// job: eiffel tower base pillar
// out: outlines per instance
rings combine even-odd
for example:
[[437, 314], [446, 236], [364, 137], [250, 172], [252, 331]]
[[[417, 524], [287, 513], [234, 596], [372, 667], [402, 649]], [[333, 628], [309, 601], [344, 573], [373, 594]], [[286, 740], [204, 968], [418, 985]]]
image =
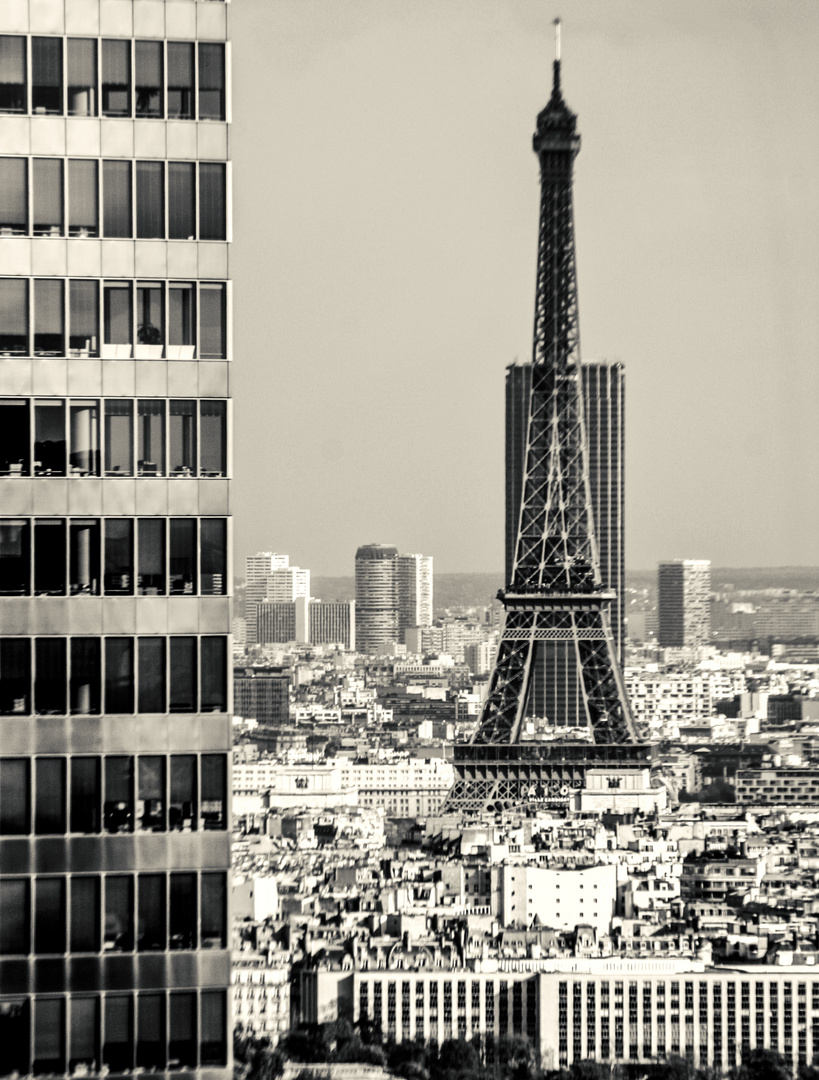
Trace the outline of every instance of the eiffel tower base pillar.
[[574, 800], [584, 787], [587, 769], [607, 768], [643, 770], [651, 765], [651, 747], [639, 744], [554, 743], [478, 744], [455, 745], [454, 750], [455, 781], [441, 813], [481, 815], [515, 809], [523, 814], [529, 809], [574, 809]]

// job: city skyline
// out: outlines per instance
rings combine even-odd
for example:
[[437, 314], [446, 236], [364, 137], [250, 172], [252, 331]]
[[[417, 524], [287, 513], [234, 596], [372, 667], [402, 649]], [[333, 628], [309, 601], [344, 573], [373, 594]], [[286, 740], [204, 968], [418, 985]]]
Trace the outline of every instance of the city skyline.
[[[237, 73], [235, 156], [252, 164], [237, 174], [236, 244], [238, 392], [245, 418], [237, 437], [237, 556], [273, 542], [322, 574], [348, 573], [355, 547], [368, 536], [434, 554], [439, 572], [501, 571], [503, 563], [503, 379], [508, 363], [529, 361], [537, 193], [529, 165], [531, 124], [549, 84], [551, 10], [538, 3], [393, 7], [349, 0], [327, 17], [323, 5], [282, 3], [272, 6], [251, 1], [235, 7], [237, 46], [249, 60]], [[812, 59], [819, 23], [816, 7], [796, 1], [782, 20], [773, 3], [563, 4], [565, 84], [574, 106], [588, 120], [577, 178], [579, 295], [584, 311], [582, 357], [624, 362], [628, 375], [626, 548], [629, 568], [647, 569], [668, 558], [709, 558], [716, 567], [815, 564], [816, 506], [805, 494], [816, 487], [817, 454], [810, 436], [819, 329], [813, 298], [819, 152], [815, 131], [816, 76]], [[263, 100], [269, 138], [260, 149], [255, 124]], [[271, 379], [271, 394], [257, 393], [261, 379]]]

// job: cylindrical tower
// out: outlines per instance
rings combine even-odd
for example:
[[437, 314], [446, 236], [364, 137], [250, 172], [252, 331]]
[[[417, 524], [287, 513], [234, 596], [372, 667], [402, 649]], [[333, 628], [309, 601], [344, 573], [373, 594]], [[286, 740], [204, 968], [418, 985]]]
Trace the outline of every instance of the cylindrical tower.
[[397, 569], [398, 549], [392, 545], [368, 544], [357, 549], [355, 560], [356, 586], [356, 639], [358, 651], [367, 654], [377, 654], [390, 644], [397, 641], [399, 628], [398, 606]]

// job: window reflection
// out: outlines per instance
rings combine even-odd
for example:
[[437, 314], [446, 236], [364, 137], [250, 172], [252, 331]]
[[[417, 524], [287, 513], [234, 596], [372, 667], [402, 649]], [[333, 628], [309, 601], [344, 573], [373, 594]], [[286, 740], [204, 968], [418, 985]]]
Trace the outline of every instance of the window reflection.
[[70, 434], [71, 438], [69, 460], [70, 472], [72, 476], [98, 476], [100, 467], [99, 433], [99, 402], [93, 400], [87, 401], [72, 399], [70, 407]]
[[0, 157], [0, 236], [28, 235], [28, 207], [27, 162], [25, 158]]
[[133, 950], [133, 879], [129, 876], [110, 876], [105, 877], [105, 906], [104, 951], [126, 952]]
[[92, 117], [97, 115], [97, 42], [93, 39], [69, 38], [67, 43], [68, 71], [68, 114], [74, 116], [85, 116]]
[[69, 570], [70, 592], [72, 596], [96, 596], [100, 594], [100, 523], [98, 519], [83, 519], [75, 518], [70, 521], [69, 540]]
[[131, 476], [133, 472], [133, 415], [132, 402], [125, 400], [107, 400], [105, 404], [105, 471], [107, 476]]
[[164, 832], [166, 828], [165, 775], [165, 758], [157, 756], [140, 756], [138, 760], [138, 793], [137, 812], [138, 830], [143, 831]]
[[133, 522], [129, 519], [108, 518], [105, 523], [104, 572], [105, 594], [110, 595], [132, 595], [134, 575], [133, 554]]
[[33, 173], [33, 236], [61, 236], [63, 232], [63, 160], [53, 158], [43, 159], [35, 158], [32, 163]]
[[0, 113], [24, 113], [26, 109], [26, 39], [22, 36], [1, 35], [0, 40]]
[[65, 475], [66, 461], [65, 401], [42, 399], [35, 402], [34, 415], [34, 468], [35, 476]]
[[102, 111], [104, 116], [126, 117], [131, 115], [131, 42], [126, 40], [102, 40]]
[[30, 555], [31, 529], [29, 521], [25, 519], [4, 519], [0, 524], [0, 596], [24, 596], [30, 593]]
[[20, 477], [29, 475], [30, 469], [29, 442], [29, 403], [25, 399], [0, 399], [0, 476]]
[[105, 760], [105, 798], [103, 810], [104, 828], [107, 833], [128, 833], [133, 831], [133, 758], [109, 756]]
[[165, 472], [165, 402], [158, 399], [139, 400], [137, 409], [138, 415], [138, 442], [137, 451], [138, 476], [163, 476]]
[[32, 37], [31, 42], [32, 72], [32, 111], [36, 114], [46, 114], [59, 115], [63, 113], [62, 90], [63, 73], [62, 68], [62, 39], [58, 37]]
[[95, 357], [99, 355], [98, 343], [99, 329], [99, 296], [97, 282], [93, 281], [73, 280], [69, 282], [70, 314], [69, 331], [70, 335], [69, 348], [69, 355], [76, 358]]
[[35, 312], [34, 327], [34, 356], [65, 356], [65, 346], [64, 293], [63, 282], [59, 280], [36, 279], [34, 285]]
[[160, 283], [152, 282], [139, 282], [137, 286], [137, 340], [140, 345], [161, 346], [164, 341], [163, 287]]
[[28, 351], [28, 281], [22, 279], [0, 278], [0, 356], [25, 356]]
[[135, 112], [137, 117], [145, 117], [162, 118], [163, 62], [162, 55], [162, 43], [158, 41], [136, 40], [135, 45]]
[[147, 596], [165, 595], [166, 590], [165, 571], [166, 554], [165, 549], [165, 519], [148, 518], [138, 520], [138, 591], [140, 595]]
[[179, 476], [196, 476], [196, 402], [192, 400], [172, 400], [170, 404], [169, 433], [169, 474]]

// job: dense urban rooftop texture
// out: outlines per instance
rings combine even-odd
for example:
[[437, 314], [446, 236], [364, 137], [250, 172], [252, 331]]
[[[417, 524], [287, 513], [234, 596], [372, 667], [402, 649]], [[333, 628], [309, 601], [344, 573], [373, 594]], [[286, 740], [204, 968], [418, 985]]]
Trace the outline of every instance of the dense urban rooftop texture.
[[[660, 648], [655, 639], [657, 592], [649, 587], [627, 591], [625, 610], [636, 615], [624, 668], [629, 697], [650, 750], [649, 801], [615, 765], [603, 772], [621, 785], [599, 793], [588, 776], [535, 795], [529, 804], [463, 819], [445, 813], [454, 746], [474, 730], [497, 641], [498, 613], [493, 604], [437, 612], [429, 628], [371, 658], [327, 644], [269, 643], [236, 653], [235, 685], [258, 683], [255, 716], [236, 717], [234, 757], [234, 1003], [236, 1023], [279, 1045], [291, 1061], [329, 1062], [332, 1070], [354, 1060], [400, 1071], [406, 1040], [472, 1040], [482, 1055], [476, 1069], [508, 1069], [506, 1040], [524, 1040], [544, 1071], [594, 1058], [602, 1068], [687, 1070], [736, 1065], [757, 1048], [772, 1048], [797, 1066], [819, 1053], [811, 1018], [801, 1027], [799, 1001], [819, 1019], [819, 931], [814, 896], [819, 863], [819, 668], [816, 637], [727, 652], [710, 644]], [[534, 745], [558, 748], [553, 729], [533, 715], [523, 737]], [[434, 1053], [420, 1065], [434, 1076], [443, 1068]], [[277, 687], [265, 696], [264, 679]]]

